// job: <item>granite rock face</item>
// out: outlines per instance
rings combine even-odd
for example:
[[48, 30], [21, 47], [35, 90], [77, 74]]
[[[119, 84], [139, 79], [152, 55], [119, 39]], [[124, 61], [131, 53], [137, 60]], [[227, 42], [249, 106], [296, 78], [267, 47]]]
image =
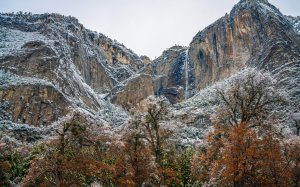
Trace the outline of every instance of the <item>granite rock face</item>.
[[14, 121], [18, 123], [28, 124], [32, 124], [36, 126], [46, 126], [50, 124], [50, 122], [58, 120], [59, 117], [66, 115], [68, 111], [69, 101], [59, 92], [54, 88], [50, 86], [42, 85], [20, 85], [16, 86], [12, 86], [4, 90], [0, 90], [0, 98], [2, 105], [6, 104], [6, 116], [2, 115], [2, 120], [10, 120]]
[[[18, 123], [20, 122], [38, 126], [42, 124], [47, 125], [63, 116], [71, 109], [79, 108], [93, 114], [102, 109], [102, 102], [101, 95], [109, 93], [116, 85], [134, 75], [149, 62], [149, 58], [144, 56], [140, 57], [123, 45], [102, 35], [84, 28], [75, 18], [63, 16], [56, 14], [44, 14], [40, 15], [24, 14], [0, 14], [0, 75], [2, 79], [0, 86], [1, 99], [5, 102], [11, 103], [8, 112], [13, 112], [12, 121]], [[25, 103], [16, 100], [18, 95], [24, 95]], [[48, 94], [40, 96], [41, 90]]]
[[[39, 15], [25, 14], [0, 14], [0, 119], [37, 126], [47, 125], [74, 109], [79, 109], [93, 115], [102, 110], [105, 102], [110, 101], [129, 110], [137, 106], [151, 95], [164, 96], [173, 104], [178, 103], [191, 97], [204, 88], [232, 75], [249, 66], [271, 71], [285, 88], [289, 89], [295, 103], [299, 102], [300, 78], [300, 17], [292, 17], [283, 15], [280, 11], [266, 0], [241, 0], [231, 12], [195, 35], [188, 47], [174, 46], [164, 51], [162, 55], [153, 61], [145, 56], [139, 56], [122, 44], [103, 35], [84, 28], [77, 19], [56, 14], [43, 14]], [[188, 117], [185, 121], [193, 121]]]
[[[218, 20], [214, 23], [198, 33], [193, 39], [188, 48], [188, 77], [183, 73], [179, 73], [171, 74], [177, 69], [185, 69], [183, 62], [185, 58], [179, 55], [184, 56], [183, 52], [179, 50], [177, 58], [170, 59], [166, 57], [165, 53], [160, 57], [154, 61], [153, 72], [157, 74], [169, 74], [170, 84], [174, 83], [184, 87], [184, 82], [187, 77], [188, 83], [188, 97], [192, 96], [198, 91], [237, 72], [247, 66], [253, 66], [272, 71], [277, 74], [281, 72], [285, 74], [277, 76], [290, 76], [299, 82], [299, 65], [300, 61], [299, 18], [288, 17], [284, 15], [275, 7], [266, 0], [242, 0], [236, 5], [235, 5], [231, 12]], [[174, 68], [170, 68], [173, 64]], [[290, 73], [285, 72], [290, 70]]]
[[149, 64], [144, 68], [143, 72], [150, 74], [154, 77], [155, 87], [155, 95], [162, 96], [162, 95], [168, 98], [171, 103], [176, 103], [182, 101], [184, 98], [184, 90], [186, 81], [185, 77], [185, 73], [184, 64], [186, 60], [187, 56], [187, 47], [179, 46], [174, 46], [164, 51], [162, 55], [153, 61], [153, 63]]
[[[258, 1], [242, 0], [233, 9], [230, 14], [220, 19], [212, 25], [196, 35], [190, 45], [189, 55], [194, 67], [195, 77], [197, 88], [200, 89], [218, 80], [220, 80], [238, 71], [246, 65], [251, 65], [263, 67], [271, 70], [280, 65], [288, 63], [290, 57], [294, 57], [295, 53], [286, 47], [290, 46], [299, 52], [299, 39], [297, 42], [297, 35], [288, 19], [280, 13], [278, 9], [273, 6], [266, 1]], [[284, 58], [273, 55], [278, 50], [286, 54]]]
[[151, 76], [146, 74], [140, 74], [142, 75], [137, 75], [127, 80], [120, 86], [113, 89], [111, 94], [112, 96], [112, 102], [116, 103], [124, 108], [129, 109], [133, 107], [138, 105], [141, 101], [152, 95], [154, 95], [154, 88], [153, 81]]
[[108, 63], [112, 65], [119, 64], [129, 65], [132, 69], [136, 71], [144, 67], [145, 64], [149, 63], [149, 58], [145, 56], [140, 56], [142, 57], [137, 56], [133, 51], [127, 48], [122, 44], [118, 43], [118, 42], [100, 34], [99, 37], [99, 41], [98, 41], [100, 46], [103, 50], [106, 58], [107, 58]]

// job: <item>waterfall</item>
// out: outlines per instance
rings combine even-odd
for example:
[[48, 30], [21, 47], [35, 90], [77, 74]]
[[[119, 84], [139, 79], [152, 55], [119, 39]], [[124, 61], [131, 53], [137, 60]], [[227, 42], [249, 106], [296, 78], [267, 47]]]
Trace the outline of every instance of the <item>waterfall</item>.
[[188, 99], [189, 95], [189, 80], [188, 82], [189, 78], [189, 61], [188, 48], [185, 53], [184, 70], [185, 68], [185, 100]]

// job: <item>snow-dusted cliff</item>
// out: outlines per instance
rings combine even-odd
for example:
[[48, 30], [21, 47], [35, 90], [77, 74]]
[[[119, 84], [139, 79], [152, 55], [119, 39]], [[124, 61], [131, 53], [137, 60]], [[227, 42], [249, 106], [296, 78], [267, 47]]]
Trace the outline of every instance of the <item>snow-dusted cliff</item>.
[[[300, 50], [299, 17], [295, 18], [283, 15], [278, 9], [265, 0], [241, 0], [229, 13], [195, 35], [188, 47], [175, 46], [168, 49], [159, 57], [152, 62], [145, 56], [139, 56], [122, 44], [109, 38], [102, 34], [91, 31], [83, 27], [76, 18], [53, 14], [34, 15], [30, 14], [0, 14], [0, 120], [2, 124], [6, 124], [5, 129], [14, 128], [19, 124], [26, 129], [29, 125], [33, 126], [50, 128], [52, 124], [72, 111], [79, 111], [105, 124], [114, 125], [120, 130], [123, 122], [128, 118], [127, 111], [142, 103], [147, 102], [147, 98], [152, 95], [165, 96], [172, 104], [179, 103], [171, 107], [173, 114], [173, 121], [178, 131], [178, 136], [187, 141], [199, 140], [210, 127], [210, 119], [215, 107], [218, 103], [214, 91], [216, 81], [226, 84], [226, 79], [232, 76], [240, 75], [250, 67], [254, 67], [261, 71], [270, 71], [272, 75], [279, 85], [278, 89], [285, 89], [289, 95], [292, 108], [291, 115], [299, 114], [300, 88]], [[180, 103], [186, 96], [187, 101]]]

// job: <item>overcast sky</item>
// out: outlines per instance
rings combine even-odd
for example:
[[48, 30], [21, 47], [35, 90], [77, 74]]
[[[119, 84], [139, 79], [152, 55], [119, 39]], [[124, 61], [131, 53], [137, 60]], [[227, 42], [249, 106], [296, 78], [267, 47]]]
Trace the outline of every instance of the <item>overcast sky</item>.
[[[229, 12], [233, 6], [239, 0], [0, 0], [0, 12], [15, 12], [19, 11], [37, 13], [57, 13], [74, 16], [87, 28], [104, 34], [113, 39], [117, 40], [140, 55], [147, 55], [152, 59], [159, 56], [163, 50], [176, 44], [187, 46], [198, 31], [204, 28]], [[278, 7], [284, 14], [296, 16], [300, 16], [300, 0], [270, 0], [268, 1]]]

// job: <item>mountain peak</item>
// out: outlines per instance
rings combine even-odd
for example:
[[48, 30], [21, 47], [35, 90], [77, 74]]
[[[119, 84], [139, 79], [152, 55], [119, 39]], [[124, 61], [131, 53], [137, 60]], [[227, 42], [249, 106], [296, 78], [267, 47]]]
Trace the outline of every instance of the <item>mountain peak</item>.
[[240, 0], [240, 3], [246, 2], [249, 3], [260, 3], [269, 4], [268, 0]]
[[262, 13], [260, 14], [267, 15], [273, 15], [277, 17], [280, 17], [280, 19], [284, 19], [284, 16], [277, 7], [276, 7], [267, 1], [269, 0], [240, 0], [239, 3], [236, 4], [231, 11], [230, 14], [229, 18], [232, 20], [237, 14], [238, 16], [238, 12], [242, 11], [243, 12], [246, 10], [251, 10], [251, 12]]
[[276, 8], [273, 5], [268, 2], [268, 0], [241, 0], [234, 6], [233, 10], [236, 7], [242, 7], [246, 8], [246, 7], [248, 8], [253, 7], [251, 8], [256, 8], [258, 6], [269, 6], [273, 8], [271, 9]]

